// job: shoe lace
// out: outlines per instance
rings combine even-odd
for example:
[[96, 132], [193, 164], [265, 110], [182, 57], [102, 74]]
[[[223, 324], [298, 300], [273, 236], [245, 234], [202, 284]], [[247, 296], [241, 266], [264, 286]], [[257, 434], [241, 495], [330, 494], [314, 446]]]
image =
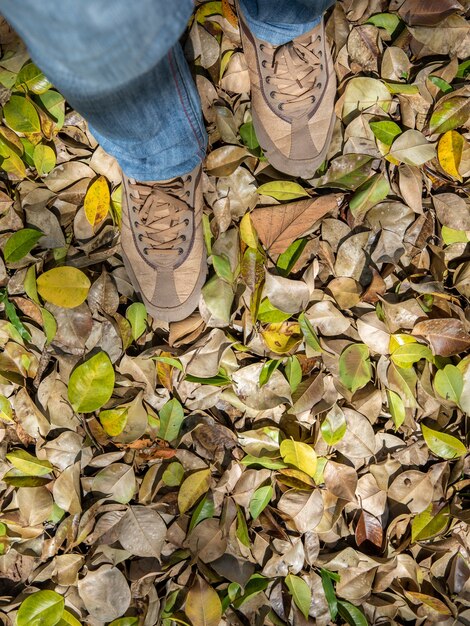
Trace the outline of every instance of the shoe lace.
[[146, 256], [156, 257], [157, 260], [172, 263], [176, 261], [178, 257], [183, 254], [189, 226], [193, 217], [193, 211], [187, 203], [190, 193], [188, 186], [192, 179], [191, 174], [162, 182], [140, 182], [130, 179], [129, 184], [130, 193], [132, 200], [132, 219], [135, 232], [142, 251]]
[[278, 109], [293, 114], [298, 111], [304, 113], [306, 102], [314, 103], [318, 97], [312, 92], [316, 89], [320, 90], [323, 84], [318, 80], [323, 68], [322, 35], [318, 34], [313, 40], [307, 41], [295, 40], [278, 47], [272, 56], [272, 76], [266, 76], [266, 83], [274, 82], [277, 88], [269, 93], [273, 99], [279, 100]]

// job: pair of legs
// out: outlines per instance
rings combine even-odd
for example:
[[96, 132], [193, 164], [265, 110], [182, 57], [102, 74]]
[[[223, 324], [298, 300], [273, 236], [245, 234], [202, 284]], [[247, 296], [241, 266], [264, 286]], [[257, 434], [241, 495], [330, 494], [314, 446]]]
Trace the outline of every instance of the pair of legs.
[[[0, 10], [26, 43], [33, 59], [74, 108], [86, 118], [94, 135], [106, 151], [116, 158], [126, 176], [136, 181], [160, 181], [184, 176], [197, 170], [205, 156], [207, 140], [201, 113], [199, 97], [178, 40], [185, 29], [194, 7], [192, 0], [135, 0], [40, 0], [0, 0]], [[306, 44], [277, 59], [277, 49], [315, 29], [332, 0], [238, 0], [238, 9], [243, 15], [247, 42], [254, 42], [253, 53], [260, 64], [275, 63], [284, 67], [279, 84], [281, 95], [287, 97], [286, 113], [281, 113], [283, 103], [279, 102], [279, 116], [293, 115], [291, 152], [298, 151], [295, 136], [301, 140], [305, 130], [297, 118], [311, 114], [305, 109], [298, 111], [299, 103], [310, 97], [310, 73], [297, 65], [305, 62], [305, 56], [315, 60]], [[160, 224], [151, 232], [136, 233], [134, 225], [141, 222], [156, 222], [169, 211], [160, 202], [172, 197], [182, 201], [181, 195], [165, 188], [165, 196], [156, 201], [153, 192], [141, 186], [133, 189], [131, 184], [126, 187], [131, 199], [141, 199], [128, 210], [134, 213], [122, 222], [124, 227], [134, 230], [128, 244], [136, 246], [135, 256], [127, 263], [134, 282], [150, 309], [157, 290], [153, 284], [145, 295], [139, 283], [140, 259], [144, 262], [153, 241], [162, 246], [167, 263], [161, 261], [161, 255], [146, 270], [150, 277], [153, 268], [168, 267], [162, 274], [168, 283], [179, 261], [172, 259], [164, 245], [173, 243], [173, 239], [159, 235]], [[303, 99], [290, 90], [289, 75], [296, 71], [305, 83]], [[162, 311], [161, 319], [175, 319], [187, 314], [195, 305], [196, 289], [189, 304], [176, 315]], [[257, 44], [260, 40], [266, 43], [270, 56], [267, 62]], [[286, 130], [281, 128], [275, 141], [286, 142]], [[309, 150], [315, 151], [314, 142], [302, 148], [308, 160]], [[177, 242], [186, 241], [188, 233], [177, 232]], [[165, 297], [170, 299], [176, 295], [173, 284]], [[267, 102], [266, 112], [277, 111], [272, 102]], [[251, 86], [260, 90], [259, 80], [255, 77]], [[189, 246], [180, 246], [186, 259]], [[132, 218], [143, 211], [145, 216], [136, 221]], [[169, 225], [171, 236], [175, 235], [175, 225]], [[193, 189], [187, 195], [195, 202]], [[193, 231], [199, 225], [190, 224]], [[154, 211], [157, 217], [148, 217]]]

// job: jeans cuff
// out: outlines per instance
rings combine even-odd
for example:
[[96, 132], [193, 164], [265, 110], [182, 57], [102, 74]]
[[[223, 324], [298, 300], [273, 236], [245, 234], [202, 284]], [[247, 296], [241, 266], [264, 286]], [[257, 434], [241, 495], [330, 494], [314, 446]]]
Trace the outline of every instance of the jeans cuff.
[[239, 0], [239, 5], [243, 13], [244, 19], [253, 35], [258, 38], [271, 44], [277, 46], [285, 44], [313, 29], [321, 22], [323, 15], [321, 15], [312, 20], [307, 22], [290, 24], [286, 23], [270, 23], [262, 21], [252, 17], [243, 0]]

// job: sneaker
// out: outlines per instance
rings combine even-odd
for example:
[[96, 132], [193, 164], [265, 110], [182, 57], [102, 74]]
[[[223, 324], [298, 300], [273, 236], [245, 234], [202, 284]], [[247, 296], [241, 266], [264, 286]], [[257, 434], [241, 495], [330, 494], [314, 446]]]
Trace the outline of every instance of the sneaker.
[[199, 165], [187, 175], [165, 181], [149, 182], [139, 182], [124, 176], [124, 185], [121, 241], [124, 264], [135, 289], [140, 295], [150, 315], [155, 319], [165, 321], [177, 321], [188, 317], [197, 306], [201, 289], [204, 283], [207, 270], [203, 238], [202, 221], [203, 202], [201, 176], [203, 167]]
[[335, 119], [334, 106], [336, 90], [336, 78], [330, 50], [326, 41], [323, 21], [311, 31], [283, 45], [276, 46], [255, 37], [250, 31], [239, 8], [241, 36], [251, 81], [252, 114], [255, 131], [268, 160], [276, 169], [296, 177], [312, 178], [326, 157], [333, 131]]

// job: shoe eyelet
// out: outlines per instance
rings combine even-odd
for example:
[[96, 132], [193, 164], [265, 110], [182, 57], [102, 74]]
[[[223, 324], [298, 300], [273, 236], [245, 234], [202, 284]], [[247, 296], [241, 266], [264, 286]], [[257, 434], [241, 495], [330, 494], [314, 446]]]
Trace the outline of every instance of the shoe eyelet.
[[188, 175], [187, 180], [189, 182], [193, 181], [192, 180], [192, 175]]
[[318, 55], [321, 59], [323, 55], [323, 52], [320, 50], [318, 51]]
[[183, 254], [183, 250], [182, 248], [178, 248], [178, 255], [182, 255]]
[[138, 235], [138, 239], [141, 243], [143, 241], [143, 237], [142, 234], [140, 234]]
[[318, 83], [317, 84], [317, 88], [320, 89], [322, 88], [322, 83], [320, 82]]
[[259, 43], [259, 47], [260, 51], [264, 51], [265, 47], [265, 45], [261, 43], [260, 45]]
[[187, 217], [184, 221], [184, 223], [187, 227], [189, 225], [190, 221]]
[[313, 104], [316, 100], [316, 96], [312, 96], [312, 99], [311, 100]]
[[263, 60], [262, 63], [262, 67], [265, 68], [267, 67], [267, 63], [266, 60]]
[[147, 257], [148, 255], [148, 249], [146, 248], [144, 248], [144, 253]]
[[317, 41], [320, 42], [322, 41], [322, 36], [320, 35], [317, 36]]
[[267, 84], [270, 84], [271, 80], [271, 77], [270, 76], [266, 76], [266, 78], [265, 79]]
[[185, 196], [188, 197], [190, 196], [190, 191], [188, 191], [190, 190], [186, 191]]
[[182, 234], [184, 235], [181, 235], [181, 239], [184, 243], [185, 242], [187, 238], [186, 239], [186, 235]]
[[134, 221], [134, 227], [137, 228], [138, 228], [138, 222], [136, 221]]
[[281, 103], [278, 104], [278, 109], [281, 111], [285, 110], [284, 109], [283, 104]]
[[275, 97], [275, 92], [273, 91], [270, 92], [270, 96], [273, 100]]

